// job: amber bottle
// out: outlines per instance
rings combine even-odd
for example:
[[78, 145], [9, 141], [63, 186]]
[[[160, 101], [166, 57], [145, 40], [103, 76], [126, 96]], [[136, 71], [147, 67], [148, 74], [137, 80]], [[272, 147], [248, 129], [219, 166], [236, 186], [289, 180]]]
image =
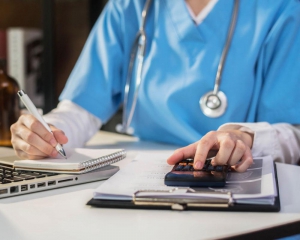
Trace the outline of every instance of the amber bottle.
[[2, 49], [0, 49], [0, 146], [11, 146], [11, 137], [10, 126], [17, 121], [20, 115], [20, 110], [19, 99], [17, 93], [19, 89], [18, 84], [16, 80], [7, 75], [6, 70], [6, 59], [4, 55], [3, 42], [2, 43]]

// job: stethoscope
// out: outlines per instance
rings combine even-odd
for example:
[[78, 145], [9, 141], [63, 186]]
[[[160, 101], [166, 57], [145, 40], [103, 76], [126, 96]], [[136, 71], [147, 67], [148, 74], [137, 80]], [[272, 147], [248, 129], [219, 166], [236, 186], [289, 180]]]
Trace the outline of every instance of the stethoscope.
[[[147, 0], [142, 11], [142, 21], [139, 30], [136, 35], [131, 51], [124, 93], [123, 113], [122, 118], [122, 124], [116, 125], [116, 130], [121, 133], [132, 134], [134, 131], [130, 124], [132, 120], [137, 101], [138, 93], [142, 77], [142, 72], [147, 40], [145, 29], [146, 20], [152, 0]], [[221, 91], [219, 91], [223, 70], [225, 64], [228, 51], [229, 50], [237, 19], [239, 4], [239, 0], [235, 0], [234, 7], [225, 45], [223, 49], [218, 67], [213, 91], [209, 91], [201, 97], [199, 102], [201, 110], [207, 117], [216, 118], [224, 114], [227, 107], [227, 96]], [[133, 69], [137, 60], [136, 71], [136, 79], [134, 92], [131, 107], [129, 104], [130, 84], [131, 82]]]

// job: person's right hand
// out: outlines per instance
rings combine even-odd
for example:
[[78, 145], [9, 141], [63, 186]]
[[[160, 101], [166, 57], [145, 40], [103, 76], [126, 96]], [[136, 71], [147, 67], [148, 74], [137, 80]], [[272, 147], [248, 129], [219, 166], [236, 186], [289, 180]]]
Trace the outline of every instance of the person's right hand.
[[57, 143], [64, 144], [68, 143], [68, 139], [65, 135], [64, 132], [50, 125], [53, 134], [48, 131], [35, 117], [29, 114], [21, 115], [17, 122], [11, 126], [11, 135], [12, 133], [11, 141], [16, 154], [19, 158], [24, 159], [41, 159], [46, 157], [50, 157], [55, 158], [58, 153], [55, 147]]

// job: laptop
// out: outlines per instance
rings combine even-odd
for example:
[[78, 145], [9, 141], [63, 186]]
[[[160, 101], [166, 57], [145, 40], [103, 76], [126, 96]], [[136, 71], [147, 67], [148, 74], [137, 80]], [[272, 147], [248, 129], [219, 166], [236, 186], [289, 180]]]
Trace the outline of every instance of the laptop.
[[[96, 181], [107, 179], [117, 172], [119, 169], [119, 167], [110, 165], [84, 174], [63, 174], [47, 172], [29, 171], [17, 170], [6, 164], [0, 163], [0, 199], [9, 197], [31, 193], [48, 190], [81, 184]], [[15, 155], [14, 150], [7, 148], [0, 148], [0, 159], [10, 158]]]

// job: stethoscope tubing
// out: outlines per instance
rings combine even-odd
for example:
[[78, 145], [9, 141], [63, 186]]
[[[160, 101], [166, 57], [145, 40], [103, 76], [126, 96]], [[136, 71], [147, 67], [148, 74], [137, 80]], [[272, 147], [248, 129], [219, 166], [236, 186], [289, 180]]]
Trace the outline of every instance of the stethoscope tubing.
[[235, 28], [237, 20], [238, 14], [239, 4], [239, 0], [235, 0], [233, 13], [232, 16], [230, 25], [229, 30], [227, 36], [226, 42], [223, 50], [221, 56], [217, 71], [213, 93], [213, 94], [217, 95], [219, 88], [221, 82], [222, 76], [223, 71], [227, 56], [232, 40], [232, 38]]
[[[122, 125], [121, 132], [126, 133], [129, 128], [130, 124], [132, 120], [137, 101], [138, 94], [140, 86], [142, 79], [142, 72], [145, 53], [146, 49], [147, 39], [145, 32], [145, 27], [149, 8], [153, 0], [147, 0], [142, 12], [142, 20], [141, 25], [137, 34], [134, 41], [131, 52], [130, 59], [125, 87], [124, 96], [123, 110], [122, 121]], [[130, 84], [132, 77], [132, 73], [136, 59], [137, 59], [137, 64], [136, 81], [134, 94], [131, 107], [128, 114], [127, 108], [130, 88]]]

